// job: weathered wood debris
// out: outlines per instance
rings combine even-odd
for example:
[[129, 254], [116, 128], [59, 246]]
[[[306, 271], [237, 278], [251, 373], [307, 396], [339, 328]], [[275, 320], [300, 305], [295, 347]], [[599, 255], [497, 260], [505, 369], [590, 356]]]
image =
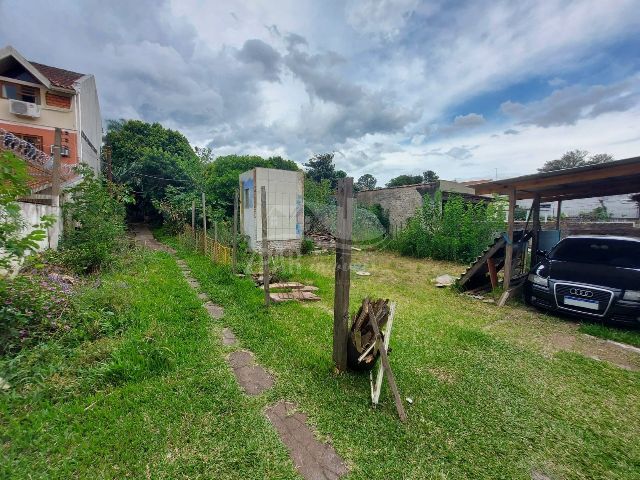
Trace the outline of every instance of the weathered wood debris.
[[358, 312], [352, 317], [352, 323], [349, 334], [348, 349], [348, 365], [350, 369], [358, 371], [369, 370], [373, 368], [380, 353], [380, 344], [376, 342], [376, 338], [375, 331], [372, 325], [373, 318], [378, 318], [378, 327], [381, 331], [388, 320], [390, 311], [389, 300], [379, 299], [375, 300], [368, 297], [363, 300]]

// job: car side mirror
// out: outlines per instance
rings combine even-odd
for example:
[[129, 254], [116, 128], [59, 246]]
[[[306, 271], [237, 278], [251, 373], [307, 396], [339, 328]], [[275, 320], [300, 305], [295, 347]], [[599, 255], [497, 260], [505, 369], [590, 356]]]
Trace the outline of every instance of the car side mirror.
[[544, 250], [537, 250], [536, 252], [536, 256], [541, 257], [547, 258], [548, 252]]

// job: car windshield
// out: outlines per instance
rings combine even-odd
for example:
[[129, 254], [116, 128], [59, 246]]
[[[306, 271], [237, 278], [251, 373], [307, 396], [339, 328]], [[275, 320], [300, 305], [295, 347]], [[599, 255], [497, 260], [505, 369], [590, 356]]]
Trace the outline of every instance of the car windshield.
[[550, 252], [549, 257], [553, 260], [604, 265], [627, 268], [640, 268], [640, 242], [608, 239], [578, 238], [570, 238], [562, 241]]

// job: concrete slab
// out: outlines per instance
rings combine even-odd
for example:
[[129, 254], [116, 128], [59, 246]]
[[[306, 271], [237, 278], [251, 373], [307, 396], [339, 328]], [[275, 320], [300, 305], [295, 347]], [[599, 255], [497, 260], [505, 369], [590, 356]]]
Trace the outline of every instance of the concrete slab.
[[228, 362], [232, 368], [238, 382], [246, 393], [253, 396], [258, 395], [272, 387], [274, 382], [273, 377], [262, 367], [255, 364], [254, 358], [252, 353], [248, 351], [240, 350], [231, 353], [228, 358]]
[[297, 411], [295, 404], [283, 401], [266, 408], [266, 415], [276, 429], [282, 441], [286, 446], [297, 470], [304, 479], [311, 480], [335, 480], [348, 473], [346, 465], [331, 445], [319, 441], [307, 424], [307, 416], [303, 413]]

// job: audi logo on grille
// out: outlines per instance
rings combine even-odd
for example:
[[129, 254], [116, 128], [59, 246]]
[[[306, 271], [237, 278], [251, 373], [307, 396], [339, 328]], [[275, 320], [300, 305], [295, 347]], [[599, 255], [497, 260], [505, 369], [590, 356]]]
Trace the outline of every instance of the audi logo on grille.
[[571, 288], [569, 292], [573, 295], [589, 298], [593, 297], [593, 293], [592, 291], [576, 288]]

